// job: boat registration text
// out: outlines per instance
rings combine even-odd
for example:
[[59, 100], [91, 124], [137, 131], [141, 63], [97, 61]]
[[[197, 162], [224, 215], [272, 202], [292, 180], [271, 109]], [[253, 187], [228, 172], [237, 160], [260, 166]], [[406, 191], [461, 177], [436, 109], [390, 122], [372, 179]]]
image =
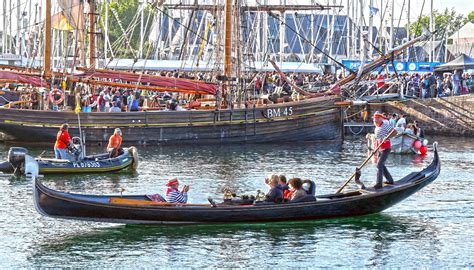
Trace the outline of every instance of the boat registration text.
[[101, 167], [101, 164], [98, 162], [74, 162], [72, 163], [74, 168], [97, 168]]
[[293, 115], [293, 108], [291, 107], [286, 107], [284, 108], [271, 108], [267, 109], [266, 116], [266, 118], [272, 118], [276, 117], [289, 116]]

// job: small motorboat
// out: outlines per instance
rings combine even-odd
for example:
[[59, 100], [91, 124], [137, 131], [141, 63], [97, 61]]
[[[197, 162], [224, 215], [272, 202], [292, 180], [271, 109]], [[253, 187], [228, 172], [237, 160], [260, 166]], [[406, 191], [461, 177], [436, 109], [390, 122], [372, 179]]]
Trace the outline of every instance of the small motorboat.
[[95, 195], [77, 194], [59, 191], [46, 187], [38, 178], [33, 177], [34, 190], [33, 195], [36, 208], [39, 213], [47, 217], [115, 223], [136, 224], [178, 224], [201, 223], [233, 223], [311, 220], [366, 215], [380, 212], [404, 200], [436, 179], [440, 172], [440, 162], [435, 143], [434, 148], [434, 158], [431, 164], [421, 171], [413, 172], [398, 180], [393, 185], [387, 185], [380, 189], [362, 189], [319, 196], [309, 195], [302, 200], [295, 202], [279, 203], [257, 202], [251, 199], [243, 200], [238, 204], [215, 203], [213, 199], [209, 200], [210, 204], [176, 204], [151, 201], [147, 195]]
[[[128, 168], [135, 170], [138, 165], [138, 150], [134, 147], [130, 147], [128, 148], [123, 148], [122, 154], [116, 157], [111, 158], [108, 153], [99, 154], [82, 157], [78, 155], [72, 160], [66, 160], [50, 158], [36, 157], [35, 159], [38, 164], [40, 174], [57, 174], [80, 173], [100, 173], [117, 171]], [[11, 174], [23, 175], [25, 171], [25, 157], [28, 153], [28, 150], [22, 147], [11, 147], [8, 153], [8, 160], [0, 163], [0, 172]]]
[[[396, 136], [390, 139], [392, 153], [399, 154], [427, 154], [427, 148], [428, 140], [416, 136], [411, 133], [409, 133], [402, 131], [404, 132], [399, 132]], [[366, 135], [368, 149], [373, 150], [374, 148], [375, 136], [372, 132]]]

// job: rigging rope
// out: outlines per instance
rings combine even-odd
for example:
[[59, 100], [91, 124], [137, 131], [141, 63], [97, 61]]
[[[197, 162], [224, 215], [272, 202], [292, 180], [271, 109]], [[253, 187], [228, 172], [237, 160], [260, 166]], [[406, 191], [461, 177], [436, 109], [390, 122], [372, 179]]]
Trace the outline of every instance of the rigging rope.
[[345, 69], [349, 72], [352, 73], [356, 73], [350, 69], [322, 50], [316, 47], [318, 46], [312, 43], [312, 42], [302, 35], [300, 33], [296, 32], [296, 30], [290, 26], [285, 22], [279, 18], [278, 17], [278, 16], [269, 11], [268, 10], [268, 14], [272, 17], [276, 19], [281, 23], [285, 25], [289, 29], [297, 35], [299, 36], [306, 42], [312, 46], [317, 50], [326, 56], [341, 67]]

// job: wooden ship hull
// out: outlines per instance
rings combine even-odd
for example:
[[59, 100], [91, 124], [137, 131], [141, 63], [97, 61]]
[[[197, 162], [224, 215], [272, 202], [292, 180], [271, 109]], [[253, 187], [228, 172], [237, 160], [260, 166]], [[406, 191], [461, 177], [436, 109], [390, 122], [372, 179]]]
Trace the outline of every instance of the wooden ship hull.
[[[116, 127], [122, 129], [124, 143], [133, 144], [194, 143], [237, 143], [250, 142], [254, 143], [269, 142], [335, 140], [342, 139], [342, 129], [341, 110], [333, 104], [339, 98], [335, 96], [312, 98], [294, 102], [281, 103], [260, 107], [245, 109], [166, 111], [125, 112], [115, 113], [80, 113], [81, 131], [85, 135], [87, 144], [105, 144]], [[0, 109], [0, 131], [12, 137], [14, 141], [50, 143], [54, 141], [60, 125], [66, 122], [70, 125], [69, 133], [74, 136], [79, 134], [78, 115], [73, 112], [40, 111], [12, 109]]]
[[106, 222], [133, 224], [158, 224], [219, 223], [262, 222], [310, 220], [366, 215], [380, 212], [404, 200], [436, 179], [440, 172], [440, 163], [437, 151], [435, 146], [434, 158], [431, 164], [421, 171], [411, 173], [396, 182], [392, 185], [388, 185], [381, 189], [373, 190], [364, 190], [318, 196], [310, 200], [277, 204], [273, 203], [260, 203], [240, 205], [210, 204], [181, 204], [177, 205], [150, 201], [145, 195], [109, 196], [76, 194], [57, 191], [44, 186], [39, 180], [34, 180], [34, 199], [37, 211], [47, 217]]

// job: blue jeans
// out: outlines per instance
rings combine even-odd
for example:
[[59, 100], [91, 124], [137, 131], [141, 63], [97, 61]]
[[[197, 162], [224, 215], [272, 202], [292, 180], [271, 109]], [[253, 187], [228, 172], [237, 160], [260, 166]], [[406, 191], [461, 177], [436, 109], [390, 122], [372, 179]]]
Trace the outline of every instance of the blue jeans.
[[460, 95], [460, 83], [456, 82], [453, 82], [453, 95], [458, 96], [456, 95]]
[[57, 159], [61, 159], [66, 160], [68, 159], [67, 150], [62, 148], [58, 148], [54, 147], [55, 157]]
[[385, 149], [379, 153], [379, 156], [377, 166], [377, 181], [376, 185], [378, 186], [382, 186], [383, 184], [383, 176], [384, 178], [384, 175], [388, 182], [393, 182], [393, 179], [391, 175], [385, 166], [385, 163], [391, 151], [391, 149]]

